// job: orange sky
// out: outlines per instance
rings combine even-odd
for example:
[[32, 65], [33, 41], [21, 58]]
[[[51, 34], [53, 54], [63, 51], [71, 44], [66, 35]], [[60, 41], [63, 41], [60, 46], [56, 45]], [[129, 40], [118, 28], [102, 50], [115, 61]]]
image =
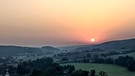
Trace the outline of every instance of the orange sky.
[[135, 30], [134, 32], [135, 24], [135, 0], [0, 0], [0, 44], [3, 45], [5, 44], [22, 45], [34, 46], [49, 45], [59, 46], [64, 45], [70, 45], [89, 44], [90, 42], [90, 38], [95, 38], [95, 43], [101, 43], [107, 41], [118, 39], [132, 38], [135, 37]]

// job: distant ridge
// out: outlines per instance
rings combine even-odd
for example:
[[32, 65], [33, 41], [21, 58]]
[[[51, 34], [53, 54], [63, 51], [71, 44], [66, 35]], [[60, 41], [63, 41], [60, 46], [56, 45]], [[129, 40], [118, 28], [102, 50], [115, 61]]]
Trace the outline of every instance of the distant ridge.
[[135, 48], [135, 38], [130, 39], [120, 40], [111, 41], [103, 43], [96, 45], [94, 46], [107, 49], [126, 49], [131, 48], [129, 49], [134, 48]]
[[29, 47], [16, 46], [10, 45], [5, 45], [7, 46], [2, 45], [1, 47], [0, 45], [0, 57], [5, 56], [11, 56], [20, 55], [29, 54], [27, 53], [32, 54], [36, 54], [41, 53], [41, 50], [39, 48]]
[[21, 55], [28, 54], [36, 54], [49, 52], [53, 52], [57, 53], [64, 50], [73, 51], [88, 50], [95, 48], [107, 49], [115, 49], [113, 50], [117, 49], [115, 50], [122, 49], [135, 49], [135, 38], [131, 38], [133, 39], [118, 40], [111, 41], [102, 43], [101, 44], [91, 45], [84, 45], [72, 46], [62, 47], [58, 48], [50, 46], [44, 46], [40, 48], [32, 47], [17, 46], [11, 45], [0, 45], [0, 57], [5, 56]]
[[61, 51], [61, 49], [55, 47], [49, 46], [45, 46], [41, 47], [42, 52], [46, 54], [52, 54], [57, 53]]
[[89, 50], [93, 48], [97, 48], [108, 49], [135, 49], [135, 38], [132, 38], [132, 39], [118, 40], [111, 41], [102, 43], [101, 44], [91, 45], [87, 45], [81, 46], [75, 49], [75, 51], [80, 50]]
[[50, 46], [44, 46], [42, 47], [41, 48], [41, 49], [52, 50], [60, 50], [60, 49]]

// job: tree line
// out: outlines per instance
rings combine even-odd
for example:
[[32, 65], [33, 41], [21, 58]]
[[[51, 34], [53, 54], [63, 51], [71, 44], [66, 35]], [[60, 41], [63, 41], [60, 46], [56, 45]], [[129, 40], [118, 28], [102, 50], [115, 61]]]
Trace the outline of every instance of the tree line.
[[[103, 71], [101, 71], [97, 73], [96, 72], [95, 70], [88, 71], [84, 70], [76, 70], [74, 66], [72, 65], [65, 65], [61, 66], [60, 64], [56, 63], [55, 64], [52, 58], [40, 58], [42, 59], [32, 60], [34, 61], [29, 60], [29, 61], [20, 62], [17, 67], [15, 67], [10, 66], [4, 68], [8, 68], [8, 73], [9, 71], [10, 76], [107, 76], [107, 73]], [[6, 73], [6, 70], [5, 71]]]
[[110, 58], [101, 58], [97, 56], [95, 56], [93, 60], [87, 59], [89, 58], [84, 58], [81, 60], [74, 60], [74, 62], [75, 62], [79, 63], [77, 62], [82, 63], [99, 63], [112, 64], [118, 65], [126, 67], [129, 71], [135, 71], [135, 59], [134, 58], [127, 55], [128, 56], [120, 56], [116, 59]]

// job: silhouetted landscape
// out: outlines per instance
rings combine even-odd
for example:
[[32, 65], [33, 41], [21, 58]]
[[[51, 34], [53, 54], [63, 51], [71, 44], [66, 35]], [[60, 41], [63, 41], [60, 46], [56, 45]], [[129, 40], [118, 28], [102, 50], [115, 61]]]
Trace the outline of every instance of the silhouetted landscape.
[[135, 0], [0, 0], [0, 76], [135, 76]]
[[[2, 75], [6, 74], [7, 70], [10, 75], [11, 76], [128, 76], [124, 73], [128, 73], [130, 76], [134, 76], [135, 74], [135, 49], [134, 45], [135, 43], [135, 39], [128, 39], [124, 40], [120, 40], [107, 42], [99, 44], [91, 45], [85, 45], [61, 47], [45, 46], [41, 47], [32, 47], [12, 46], [0, 46], [0, 74]], [[72, 49], [69, 48], [71, 47]], [[119, 73], [120, 71], [120, 75]], [[122, 75], [121, 73], [122, 71]]]

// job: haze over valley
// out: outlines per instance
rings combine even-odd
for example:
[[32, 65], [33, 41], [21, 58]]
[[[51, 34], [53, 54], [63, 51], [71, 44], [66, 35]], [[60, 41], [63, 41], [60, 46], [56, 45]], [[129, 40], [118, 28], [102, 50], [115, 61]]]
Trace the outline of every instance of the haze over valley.
[[134, 31], [135, 25], [135, 0], [0, 0], [0, 76], [135, 76], [135, 29]]

